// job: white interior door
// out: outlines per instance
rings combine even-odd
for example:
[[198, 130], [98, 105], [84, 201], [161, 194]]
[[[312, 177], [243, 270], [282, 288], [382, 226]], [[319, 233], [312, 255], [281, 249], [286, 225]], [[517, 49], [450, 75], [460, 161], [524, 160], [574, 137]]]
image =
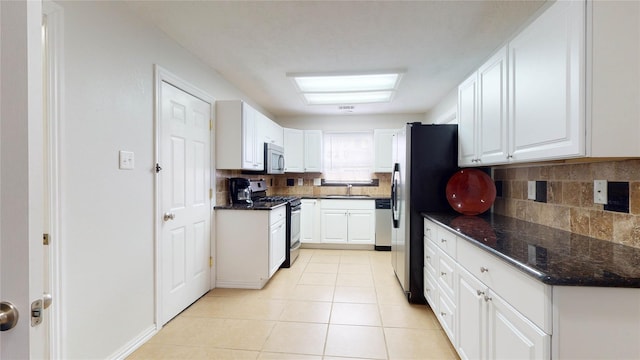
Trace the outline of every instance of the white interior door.
[[11, 303], [18, 311], [17, 323], [13, 328], [0, 332], [0, 359], [15, 359], [44, 358], [46, 328], [41, 325], [31, 326], [30, 306], [33, 301], [42, 299], [43, 288], [42, 205], [42, 100], [41, 23], [42, 9], [40, 1], [20, 1], [12, 2], [0, 1], [0, 81], [0, 198], [0, 275], [0, 301]]
[[163, 169], [159, 174], [161, 222], [161, 295], [160, 304], [162, 325], [167, 322], [209, 290], [210, 278], [209, 264], [210, 252], [210, 236], [211, 202], [209, 193], [211, 164], [210, 104], [203, 101], [163, 81], [161, 85], [159, 101], [161, 102], [160, 127], [159, 162]]

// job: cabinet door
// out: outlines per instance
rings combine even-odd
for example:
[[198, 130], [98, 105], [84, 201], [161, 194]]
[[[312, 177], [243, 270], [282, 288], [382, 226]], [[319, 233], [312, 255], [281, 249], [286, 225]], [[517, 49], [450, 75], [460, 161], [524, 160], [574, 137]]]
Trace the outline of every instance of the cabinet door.
[[478, 153], [481, 165], [499, 164], [508, 162], [507, 152], [508, 150], [507, 141], [507, 50], [506, 45], [489, 59], [478, 71], [478, 128]]
[[488, 307], [488, 358], [493, 359], [550, 359], [550, 336], [546, 334], [534, 324], [528, 320], [501, 298], [490, 290], [487, 299]]
[[291, 172], [300, 173], [304, 172], [304, 139], [303, 130], [284, 128], [284, 145], [285, 167], [285, 172]]
[[321, 210], [321, 242], [332, 243], [346, 243], [348, 239], [348, 210]]
[[393, 134], [397, 131], [392, 129], [374, 129], [374, 172], [384, 172], [391, 173], [393, 168], [392, 153]]
[[257, 158], [256, 142], [257, 130], [257, 118], [258, 114], [257, 111], [245, 103], [242, 103], [242, 169], [253, 170], [260, 170]]
[[585, 1], [558, 1], [553, 5], [509, 43], [509, 112], [511, 140], [510, 154], [515, 162], [576, 157], [585, 154], [585, 39]]
[[322, 172], [322, 159], [323, 155], [322, 148], [322, 132], [319, 130], [304, 130], [304, 168], [305, 172]]
[[270, 230], [269, 247], [269, 278], [273, 275], [284, 261], [286, 256], [286, 221], [280, 221], [271, 226]]
[[371, 210], [350, 210], [348, 214], [348, 242], [355, 244], [375, 244], [375, 213]]
[[316, 200], [301, 199], [302, 206], [301, 215], [301, 242], [306, 243], [315, 243], [319, 242], [319, 237], [316, 235], [319, 224], [316, 218], [316, 214], [319, 208]]
[[477, 73], [474, 73], [458, 87], [458, 131], [459, 147], [458, 162], [459, 166], [471, 166], [476, 165], [478, 159], [476, 155], [476, 140], [477, 114]]
[[458, 298], [457, 305], [458, 337], [457, 350], [461, 359], [480, 359], [485, 357], [486, 353], [485, 338], [487, 330], [486, 325], [486, 303], [483, 296], [487, 294], [487, 288], [479, 281], [460, 266], [458, 265], [457, 279], [458, 291]]

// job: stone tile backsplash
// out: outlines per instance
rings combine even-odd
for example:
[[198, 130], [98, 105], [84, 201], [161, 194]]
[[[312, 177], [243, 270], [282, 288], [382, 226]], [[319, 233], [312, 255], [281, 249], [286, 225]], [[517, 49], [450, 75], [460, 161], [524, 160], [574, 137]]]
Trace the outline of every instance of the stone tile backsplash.
[[[290, 174], [278, 175], [248, 175], [236, 170], [216, 170], [216, 205], [225, 205], [229, 203], [228, 182], [228, 178], [235, 177], [244, 177], [252, 179], [266, 179], [268, 188], [268, 195], [284, 195], [307, 196], [340, 195], [346, 194], [346, 187], [326, 186], [313, 186], [314, 178], [322, 178], [321, 174], [315, 173]], [[391, 173], [374, 173], [372, 177], [379, 180], [378, 186], [352, 186], [351, 195], [368, 195], [372, 197], [390, 197]], [[287, 179], [293, 179], [294, 186], [287, 186]], [[299, 178], [303, 178], [303, 186], [297, 186]]]
[[[501, 182], [502, 196], [496, 198], [493, 211], [496, 213], [604, 240], [640, 248], [640, 160], [626, 160], [585, 163], [544, 165], [525, 167], [494, 167], [493, 172], [494, 181]], [[594, 180], [628, 183], [628, 213], [620, 211], [626, 211], [624, 206], [608, 207], [618, 209], [619, 211], [606, 211], [604, 205], [594, 203]], [[527, 181], [546, 181], [546, 202], [527, 200]]]

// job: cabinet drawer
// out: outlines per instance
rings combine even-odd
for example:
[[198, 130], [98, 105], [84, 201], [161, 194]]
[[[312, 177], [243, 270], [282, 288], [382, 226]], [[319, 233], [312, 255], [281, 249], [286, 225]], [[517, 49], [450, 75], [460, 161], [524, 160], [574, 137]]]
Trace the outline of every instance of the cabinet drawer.
[[430, 240], [435, 240], [437, 229], [437, 225], [430, 221], [425, 219], [423, 225], [423, 227], [424, 237]]
[[456, 307], [452, 301], [441, 293], [440, 294], [438, 299], [439, 303], [438, 313], [437, 311], [436, 315], [440, 322], [443, 329], [447, 334], [452, 344], [455, 344]]
[[427, 270], [431, 273], [434, 278], [437, 274], [438, 262], [438, 258], [436, 250], [436, 245], [431, 241], [425, 238], [424, 239], [424, 265]]
[[275, 209], [274, 209], [269, 212], [269, 217], [270, 225], [273, 225], [279, 221], [284, 220], [286, 217], [286, 206], [282, 206]]
[[462, 266], [531, 321], [548, 333], [551, 334], [551, 287], [526, 275], [513, 266], [479, 248], [465, 240], [461, 239], [458, 244], [458, 263]]
[[439, 299], [438, 301], [439, 292], [438, 288], [436, 284], [436, 281], [434, 277], [425, 267], [423, 273], [424, 271], [424, 295], [429, 305], [435, 314], [437, 314], [439, 307]]
[[455, 260], [451, 259], [450, 257], [440, 250], [438, 256], [438, 266], [436, 276], [437, 282], [442, 292], [446, 293], [450, 298], [454, 299], [456, 298], [455, 293], [456, 265]]
[[440, 227], [438, 227], [436, 232], [437, 236], [436, 239], [433, 240], [443, 251], [454, 259], [456, 259], [456, 244], [457, 240], [456, 235]]

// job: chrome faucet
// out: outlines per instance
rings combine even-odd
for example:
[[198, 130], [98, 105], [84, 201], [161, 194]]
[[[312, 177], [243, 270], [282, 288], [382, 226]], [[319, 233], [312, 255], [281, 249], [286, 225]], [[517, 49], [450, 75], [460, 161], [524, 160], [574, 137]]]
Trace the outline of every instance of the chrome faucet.
[[352, 184], [347, 184], [347, 196], [351, 196], [351, 194]]

